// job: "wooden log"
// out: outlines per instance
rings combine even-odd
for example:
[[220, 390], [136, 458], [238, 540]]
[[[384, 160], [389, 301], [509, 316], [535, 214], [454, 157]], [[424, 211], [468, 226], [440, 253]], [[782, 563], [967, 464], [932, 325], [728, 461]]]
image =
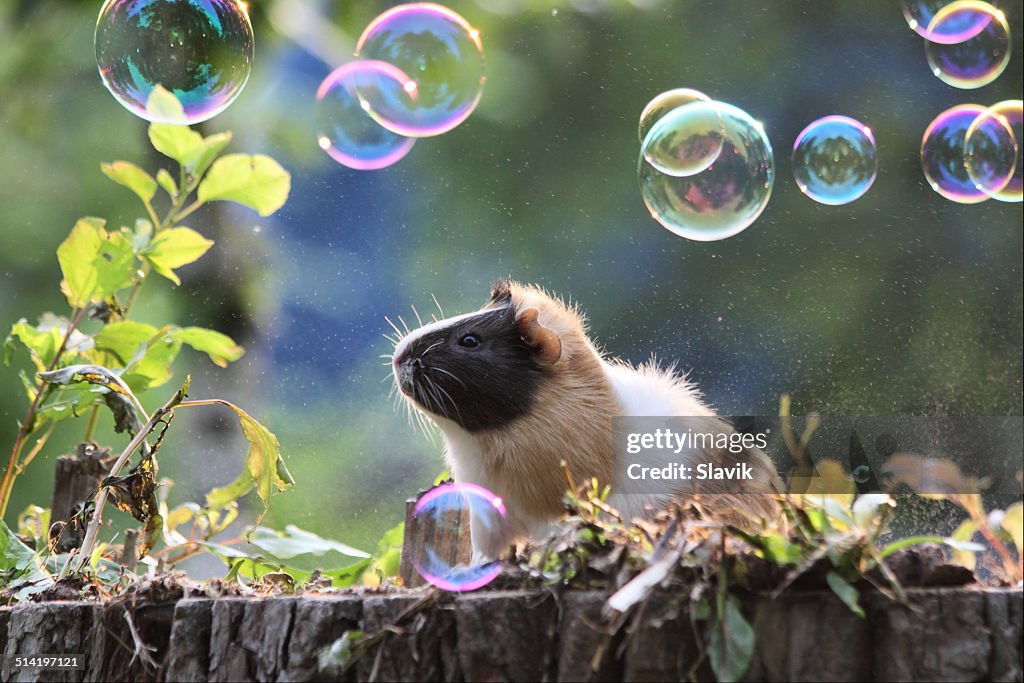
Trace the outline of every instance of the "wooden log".
[[101, 448], [91, 441], [78, 444], [75, 455], [60, 456], [56, 462], [53, 496], [51, 503], [51, 519], [50, 540], [55, 542], [57, 553], [66, 553], [81, 546], [85, 533], [86, 520], [78, 518], [71, 520], [96, 492], [102, 479], [109, 474], [109, 468], [113, 461], [109, 450]]
[[752, 625], [756, 631], [755, 654], [745, 680], [786, 681], [861, 681], [870, 679], [871, 669], [871, 636], [868, 622], [856, 615], [831, 592], [785, 594], [774, 600], [761, 596], [755, 602], [755, 614]]
[[91, 649], [91, 667], [87, 681], [157, 681], [159, 671], [167, 652], [176, 606], [174, 602], [157, 603], [139, 602], [126, 599], [111, 602], [104, 606], [99, 615]]
[[873, 638], [869, 650], [872, 660], [871, 680], [943, 681], [988, 680], [992, 641], [986, 622], [985, 591], [940, 589], [926, 591], [908, 590], [909, 607], [895, 603], [878, 594], [865, 594], [863, 600]]
[[254, 681], [253, 667], [248, 653], [244, 650], [239, 642], [239, 633], [248, 598], [228, 597], [214, 601], [211, 610], [209, 680], [217, 682], [224, 681]]
[[602, 591], [594, 592], [572, 591], [561, 596], [558, 634], [559, 644], [557, 681], [621, 681], [623, 676], [622, 660], [616, 656], [622, 640], [622, 633], [611, 633], [607, 622], [602, 615], [602, 609], [610, 594]]
[[1009, 592], [989, 590], [985, 592], [986, 621], [992, 637], [992, 656], [989, 671], [989, 681], [1024, 681], [1024, 646], [1022, 642], [1024, 631], [1024, 591]]
[[[359, 631], [362, 614], [362, 600], [354, 596], [324, 594], [314, 594], [302, 597], [296, 602], [293, 628], [288, 643], [288, 656], [284, 679], [291, 681], [320, 681], [339, 680], [335, 672], [321, 672], [318, 661], [320, 654], [348, 631]], [[351, 668], [340, 680], [347, 681], [355, 681], [355, 669]]]
[[458, 664], [466, 681], [550, 681], [556, 679], [558, 662], [557, 641], [557, 609], [553, 597], [545, 591], [502, 591], [459, 595], [455, 605]]
[[175, 681], [186, 683], [207, 681], [210, 670], [211, 624], [213, 600], [207, 599], [185, 599], [176, 603], [168, 648], [168, 653], [160, 679], [167, 681]]
[[665, 592], [656, 594], [632, 619], [627, 629], [623, 667], [623, 680], [660, 682], [689, 680], [693, 674], [699, 680], [714, 680], [706, 659], [702, 662], [696, 638], [691, 626], [686, 596]]
[[356, 664], [356, 681], [462, 681], [454, 654], [456, 647], [455, 619], [451, 609], [444, 605], [431, 604], [404, 618], [399, 619], [431, 594], [419, 592], [413, 595], [403, 594], [366, 597], [363, 604], [363, 631], [368, 637], [388, 630], [377, 645], [371, 648]]
[[3, 649], [3, 660], [0, 664], [0, 680], [6, 682], [62, 681], [75, 682], [90, 680], [87, 669], [46, 670], [34, 668], [13, 668], [15, 656], [68, 655], [76, 654], [84, 657], [86, 668], [91, 664], [90, 642], [100, 607], [94, 603], [78, 602], [52, 602], [37, 604], [30, 603], [18, 605], [9, 609], [7, 636]]

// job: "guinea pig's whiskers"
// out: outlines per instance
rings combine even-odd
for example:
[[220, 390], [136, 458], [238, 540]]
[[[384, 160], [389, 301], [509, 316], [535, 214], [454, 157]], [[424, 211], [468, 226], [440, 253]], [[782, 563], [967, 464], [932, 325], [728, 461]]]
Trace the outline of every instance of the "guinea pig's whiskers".
[[464, 389], [468, 389], [468, 388], [464, 381], [457, 376], [453, 373], [437, 366], [432, 369], [445, 374], [451, 377], [459, 383]]
[[410, 334], [410, 329], [407, 323], [402, 316], [397, 316], [398, 321], [400, 322], [404, 330], [404, 336]]
[[[446, 317], [442, 308], [436, 296], [432, 292], [431, 296], [441, 316], [441, 319], [444, 319]], [[438, 320], [435, 317], [434, 320]]]
[[416, 318], [419, 327], [423, 327], [423, 322], [421, 317], [414, 305], [410, 304], [410, 306]]
[[[405, 335], [402, 331], [391, 319], [386, 316], [384, 316], [385, 321], [390, 325], [395, 332], [396, 338], [394, 343], [396, 344], [402, 340]], [[401, 320], [401, 317], [398, 318]], [[389, 335], [385, 335], [386, 337]]]

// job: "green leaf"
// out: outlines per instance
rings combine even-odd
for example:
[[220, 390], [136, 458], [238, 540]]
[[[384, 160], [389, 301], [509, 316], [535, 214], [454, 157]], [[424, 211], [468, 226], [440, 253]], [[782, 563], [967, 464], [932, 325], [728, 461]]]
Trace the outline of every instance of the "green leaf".
[[203, 202], [219, 200], [233, 201], [255, 210], [262, 216], [267, 216], [275, 212], [286, 202], [290, 188], [290, 175], [273, 159], [265, 155], [230, 154], [223, 157], [214, 162], [207, 175], [198, 188], [198, 199]]
[[94, 343], [97, 350], [110, 353], [121, 367], [125, 369], [122, 379], [136, 391], [142, 391], [162, 385], [172, 377], [171, 365], [181, 349], [181, 342], [166, 334], [166, 329], [160, 330], [150, 325], [132, 321], [122, 321], [107, 325], [94, 337]]
[[3, 520], [0, 520], [0, 571], [13, 573], [25, 571], [32, 564], [35, 553], [19, 539], [10, 529]]
[[182, 284], [173, 269], [189, 264], [197, 260], [209, 250], [213, 243], [191, 228], [183, 227], [177, 227], [158, 232], [143, 252], [144, 258], [149, 261], [158, 273], [169, 279], [177, 285]]
[[171, 175], [167, 170], [161, 168], [158, 171], [156, 177], [156, 181], [172, 199], [176, 198], [178, 194], [178, 189], [177, 184]]
[[93, 301], [100, 301], [110, 296], [131, 283], [137, 267], [132, 243], [121, 232], [107, 233], [104, 229], [104, 220], [93, 218], [83, 218], [77, 222], [68, 238], [58, 247], [57, 254], [63, 275], [62, 290], [72, 308], [80, 308]]
[[321, 556], [330, 551], [353, 557], [370, 558], [370, 554], [342, 543], [321, 537], [314, 533], [301, 529], [294, 525], [287, 525], [284, 532], [257, 525], [248, 536], [248, 542], [278, 559], [289, 559], [301, 555], [312, 555]]
[[213, 363], [221, 367], [227, 367], [228, 363], [238, 360], [244, 353], [244, 349], [238, 345], [228, 336], [216, 331], [198, 327], [187, 327], [171, 331], [170, 337], [190, 346], [195, 350], [207, 354]]
[[132, 191], [144, 201], [148, 203], [156, 193], [157, 181], [145, 171], [134, 164], [126, 161], [115, 161], [115, 162], [101, 164], [101, 170], [108, 178]]
[[740, 611], [736, 597], [729, 595], [725, 603], [724, 626], [724, 640], [723, 635], [722, 615], [720, 615], [710, 623], [709, 653], [711, 665], [718, 681], [738, 681], [748, 669], [754, 651], [755, 633]]
[[226, 486], [215, 488], [206, 494], [206, 505], [210, 508], [221, 508], [238, 499], [245, 495], [254, 488], [255, 484], [247, 469], [238, 477]]
[[863, 609], [859, 604], [859, 593], [856, 588], [835, 571], [829, 571], [825, 579], [832, 590], [849, 609], [861, 618], [865, 618], [865, 613]]
[[196, 178], [201, 177], [207, 170], [216, 158], [232, 140], [232, 133], [228, 131], [211, 135], [204, 138], [201, 147], [187, 158], [184, 164], [189, 172]]
[[[59, 328], [55, 326], [44, 329], [39, 329], [28, 324], [25, 320], [21, 319], [13, 325], [5, 344], [10, 343], [16, 338], [27, 348], [38, 371], [42, 371], [50, 366], [63, 339], [63, 334]], [[5, 364], [9, 364], [9, 359], [5, 356]]]
[[277, 437], [265, 427], [240, 408], [226, 401], [216, 401], [230, 408], [238, 415], [243, 433], [250, 445], [247, 461], [247, 470], [234, 481], [226, 486], [211, 491], [207, 496], [207, 506], [212, 507], [221, 507], [247, 493], [254, 486], [266, 508], [269, 504], [270, 498], [274, 491], [284, 491], [293, 486], [294, 482], [286, 468], [280, 454], [280, 447]]
[[184, 166], [188, 159], [192, 157], [202, 149], [203, 141], [203, 136], [185, 126], [154, 123], [149, 126], [149, 138], [152, 145], [157, 151]]
[[180, 101], [173, 93], [158, 83], [148, 96], [146, 106], [148, 119], [170, 124], [184, 124], [186, 120], [184, 109]]

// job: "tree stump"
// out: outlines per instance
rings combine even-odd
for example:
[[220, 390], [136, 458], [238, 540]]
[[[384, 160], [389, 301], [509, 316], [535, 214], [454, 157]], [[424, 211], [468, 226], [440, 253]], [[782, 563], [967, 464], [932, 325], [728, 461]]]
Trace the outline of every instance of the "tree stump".
[[75, 454], [62, 456], [57, 459], [55, 470], [54, 488], [51, 506], [51, 524], [49, 535], [51, 543], [55, 543], [57, 553], [67, 553], [80, 547], [85, 535], [86, 520], [79, 515], [87, 501], [96, 493], [100, 483], [109, 473], [109, 469], [114, 460], [109, 450], [89, 441], [78, 445]]

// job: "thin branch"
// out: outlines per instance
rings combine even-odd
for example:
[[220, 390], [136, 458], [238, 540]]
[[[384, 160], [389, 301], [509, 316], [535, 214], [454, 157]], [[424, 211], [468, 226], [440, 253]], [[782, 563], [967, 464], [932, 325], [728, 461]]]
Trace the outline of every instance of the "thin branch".
[[[167, 414], [184, 401], [188, 380], [184, 387], [176, 393], [171, 399], [160, 408], [156, 410], [143, 427], [133, 438], [115, 462], [111, 468], [109, 476], [116, 476], [124, 466], [134, 452], [163, 419]], [[83, 569], [91, 554], [102, 519], [102, 511], [107, 499], [108, 488], [103, 487], [97, 493], [91, 518], [87, 529], [85, 538], [73, 562], [69, 563], [68, 567], [71, 572], [77, 572]]]

